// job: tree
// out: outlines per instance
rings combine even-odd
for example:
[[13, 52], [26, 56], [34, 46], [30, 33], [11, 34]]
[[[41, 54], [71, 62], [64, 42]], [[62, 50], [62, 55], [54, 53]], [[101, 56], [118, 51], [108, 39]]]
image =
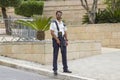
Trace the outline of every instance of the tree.
[[87, 12], [89, 20], [90, 23], [93, 24], [95, 23], [96, 15], [97, 10], [97, 6], [98, 0], [93, 0], [93, 1], [91, 9], [88, 5], [88, 1], [86, 0], [80, 0], [81, 2], [81, 4], [83, 7]]
[[5, 23], [6, 33], [7, 35], [11, 35], [11, 29], [8, 25], [8, 17], [6, 12], [6, 8], [9, 7], [15, 7], [20, 5], [22, 1], [23, 0], [0, 0], [0, 5], [2, 12], [3, 18]]

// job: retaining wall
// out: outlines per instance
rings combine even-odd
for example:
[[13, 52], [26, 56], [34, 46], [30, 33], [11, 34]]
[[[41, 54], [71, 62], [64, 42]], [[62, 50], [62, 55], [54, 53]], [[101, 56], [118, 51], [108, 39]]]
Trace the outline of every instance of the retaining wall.
[[[88, 24], [82, 25], [78, 27], [69, 27], [68, 25], [68, 32], [67, 30], [68, 34], [68, 39], [71, 40], [100, 40], [102, 45], [102, 46], [106, 47], [119, 48], [120, 48], [120, 23], [110, 24], [110, 23], [108, 24]], [[50, 31], [47, 31], [46, 34], [46, 39], [50, 39], [51, 38]]]
[[[6, 56], [10, 57], [15, 58], [26, 60], [37, 62], [43, 64], [53, 63], [52, 62], [52, 56], [53, 58], [52, 49], [52, 42], [50, 41], [43, 41], [41, 42], [15, 42], [11, 43], [11, 42], [0, 43], [0, 55]], [[68, 60], [78, 59], [82, 57], [92, 56], [93, 55], [100, 54], [101, 52], [101, 45], [99, 41], [87, 40], [83, 41], [71, 41], [69, 42], [68, 51]], [[61, 61], [61, 56], [59, 53], [59, 61]]]

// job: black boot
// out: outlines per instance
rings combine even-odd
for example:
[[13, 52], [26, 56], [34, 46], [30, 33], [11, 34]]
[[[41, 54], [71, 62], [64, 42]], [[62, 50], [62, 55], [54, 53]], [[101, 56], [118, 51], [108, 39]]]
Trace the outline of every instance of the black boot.
[[54, 71], [54, 74], [55, 76], [58, 75], [57, 71]]
[[69, 70], [65, 70], [63, 72], [67, 73], [71, 73], [73, 72]]

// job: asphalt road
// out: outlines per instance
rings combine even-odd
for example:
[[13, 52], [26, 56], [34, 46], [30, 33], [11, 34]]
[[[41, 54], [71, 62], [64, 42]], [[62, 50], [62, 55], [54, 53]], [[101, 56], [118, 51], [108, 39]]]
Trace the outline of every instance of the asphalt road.
[[0, 65], [0, 80], [60, 80], [58, 79], [53, 79], [49, 77], [41, 75], [34, 73], [23, 71], [11, 68], [4, 66]]

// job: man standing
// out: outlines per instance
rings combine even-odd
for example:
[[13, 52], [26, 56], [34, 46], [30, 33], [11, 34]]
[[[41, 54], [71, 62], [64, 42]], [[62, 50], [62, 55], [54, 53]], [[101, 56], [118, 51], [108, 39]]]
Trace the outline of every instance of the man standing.
[[66, 48], [68, 44], [67, 34], [66, 30], [67, 32], [67, 29], [62, 20], [62, 12], [61, 11], [57, 11], [56, 14], [56, 20], [51, 22], [50, 29], [52, 37], [53, 45], [53, 67], [54, 75], [57, 75], [57, 63], [58, 55], [59, 47], [61, 49], [62, 59], [63, 68], [63, 72], [69, 73], [73, 73], [72, 72], [68, 70], [67, 59], [67, 48]]

